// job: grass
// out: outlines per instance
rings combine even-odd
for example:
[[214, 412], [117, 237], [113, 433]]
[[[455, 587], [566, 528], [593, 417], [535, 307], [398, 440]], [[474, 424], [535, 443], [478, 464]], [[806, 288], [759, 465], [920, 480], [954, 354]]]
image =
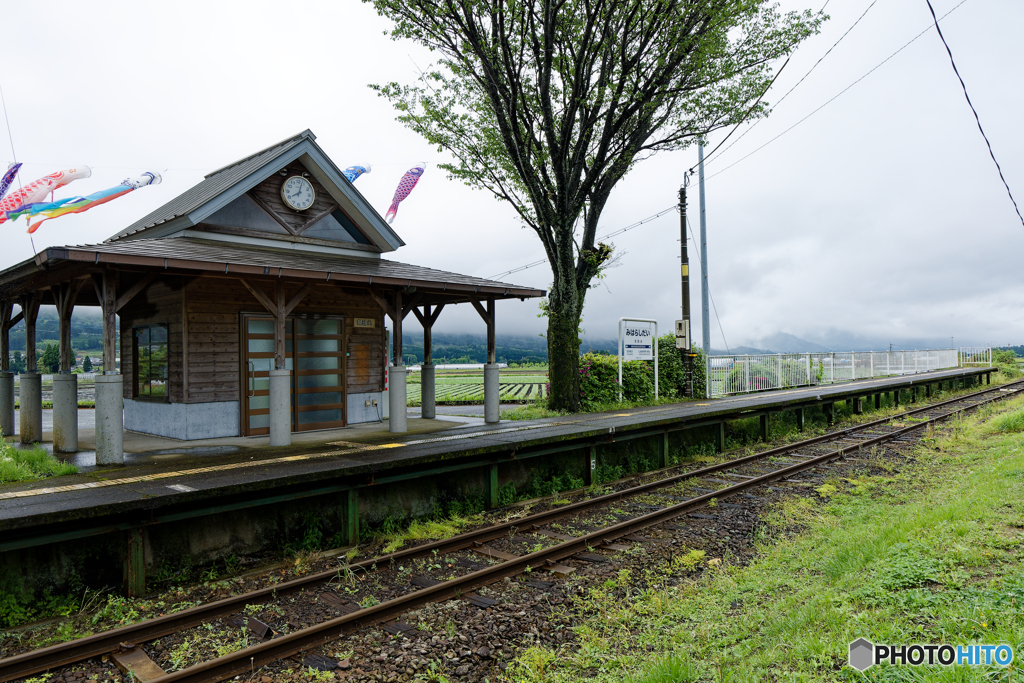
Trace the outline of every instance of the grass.
[[459, 534], [468, 526], [480, 523], [482, 518], [478, 516], [468, 516], [454, 515], [447, 518], [414, 520], [407, 528], [387, 531], [383, 534], [383, 553], [387, 554], [397, 551], [411, 541], [437, 540], [452, 537]]
[[[630, 600], [604, 600], [595, 592], [579, 599], [575, 642], [560, 649], [523, 651], [509, 670], [509, 681], [561, 683], [571, 681], [651, 683], [693, 681], [963, 681], [1014, 680], [1013, 673], [996, 667], [957, 668], [876, 666], [861, 675], [845, 665], [849, 643], [862, 636], [875, 643], [1008, 643], [1019, 657], [1024, 648], [1024, 408], [1020, 400], [953, 423], [916, 450], [916, 464], [895, 475], [836, 478], [826, 501], [790, 497], [775, 509], [759, 537], [759, 556], [745, 568], [729, 564], [728, 558], [700, 559], [705, 568], [700, 577], [674, 585], [651, 573]], [[996, 411], [1004, 411], [987, 424], [979, 419]]]
[[78, 469], [75, 465], [57, 460], [42, 449], [22, 450], [14, 448], [8, 444], [0, 442], [0, 483], [6, 483], [44, 478], [54, 476], [60, 476], [77, 473]]

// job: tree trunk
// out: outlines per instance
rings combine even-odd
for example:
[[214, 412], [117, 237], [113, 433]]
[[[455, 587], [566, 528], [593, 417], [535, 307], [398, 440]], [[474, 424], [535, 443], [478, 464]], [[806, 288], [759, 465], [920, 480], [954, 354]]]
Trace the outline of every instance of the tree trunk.
[[548, 303], [548, 329], [547, 333], [548, 347], [550, 395], [547, 402], [551, 409], [579, 412], [581, 408], [581, 391], [579, 353], [581, 341], [579, 337], [579, 328], [582, 311], [582, 296], [576, 288], [575, 279], [571, 276], [565, 281], [557, 281], [553, 284]]

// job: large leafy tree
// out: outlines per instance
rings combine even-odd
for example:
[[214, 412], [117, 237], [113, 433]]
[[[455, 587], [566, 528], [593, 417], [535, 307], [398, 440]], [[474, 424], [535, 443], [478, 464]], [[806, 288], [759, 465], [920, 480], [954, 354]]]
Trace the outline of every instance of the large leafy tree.
[[400, 121], [455, 157], [453, 163], [441, 165], [451, 176], [508, 202], [543, 243], [553, 278], [547, 303], [552, 408], [579, 410], [579, 328], [586, 292], [612, 256], [612, 246], [596, 242], [596, 229], [611, 191], [636, 162], [658, 151], [683, 149], [709, 132], [768, 112], [761, 98], [772, 79], [771, 63], [790, 53], [804, 39], [816, 31], [821, 18], [808, 12], [782, 14], [767, 0], [367, 0], [394, 23], [392, 38], [418, 41], [439, 55], [437, 62], [414, 84], [393, 83], [373, 86], [398, 108]]

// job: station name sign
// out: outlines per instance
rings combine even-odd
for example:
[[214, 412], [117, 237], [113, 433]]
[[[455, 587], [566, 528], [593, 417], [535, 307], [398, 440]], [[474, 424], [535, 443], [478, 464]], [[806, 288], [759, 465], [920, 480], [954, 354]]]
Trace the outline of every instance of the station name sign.
[[653, 332], [649, 323], [636, 323], [626, 322], [624, 331], [623, 346], [623, 360], [653, 360], [654, 356], [653, 348], [654, 338]]

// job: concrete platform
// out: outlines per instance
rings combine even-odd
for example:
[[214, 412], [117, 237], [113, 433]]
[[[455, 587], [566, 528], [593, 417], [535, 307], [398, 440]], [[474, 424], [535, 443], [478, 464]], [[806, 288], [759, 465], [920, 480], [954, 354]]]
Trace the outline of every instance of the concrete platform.
[[161, 520], [200, 516], [216, 510], [249, 508], [293, 496], [319, 495], [493, 465], [591, 445], [679, 430], [754, 415], [816, 405], [955, 379], [978, 378], [995, 370], [991, 368], [963, 369], [761, 393], [707, 401], [693, 401], [608, 413], [590, 414], [486, 425], [472, 418], [409, 419], [409, 434], [389, 434], [381, 423], [297, 436], [291, 447], [268, 448], [263, 437], [244, 439], [214, 439], [200, 444], [132, 434], [142, 452], [126, 457], [130, 467], [96, 468], [83, 456], [80, 474], [46, 481], [0, 485], [0, 551], [36, 545], [57, 538], [84, 536], [139, 524], [160, 524]]
[[[124, 436], [125, 466], [177, 461], [251, 451], [261, 454], [269, 447], [269, 435], [250, 437], [227, 437], [186, 441], [125, 430]], [[331, 442], [346, 440], [361, 443], [388, 438], [388, 422], [361, 423], [345, 428], [292, 433], [292, 446], [321, 447]], [[72, 454], [60, 454], [60, 458], [78, 466], [81, 474], [90, 473], [95, 466], [95, 445], [94, 410], [79, 410], [79, 451]], [[407, 434], [427, 434], [450, 429], [464, 428], [483, 424], [483, 419], [466, 416], [439, 415], [433, 420], [420, 419], [418, 409], [415, 415], [410, 411]], [[43, 410], [43, 442], [31, 445], [22, 445], [17, 441], [19, 416], [17, 410], [15, 435], [6, 439], [18, 448], [43, 448], [52, 453], [52, 410]]]

